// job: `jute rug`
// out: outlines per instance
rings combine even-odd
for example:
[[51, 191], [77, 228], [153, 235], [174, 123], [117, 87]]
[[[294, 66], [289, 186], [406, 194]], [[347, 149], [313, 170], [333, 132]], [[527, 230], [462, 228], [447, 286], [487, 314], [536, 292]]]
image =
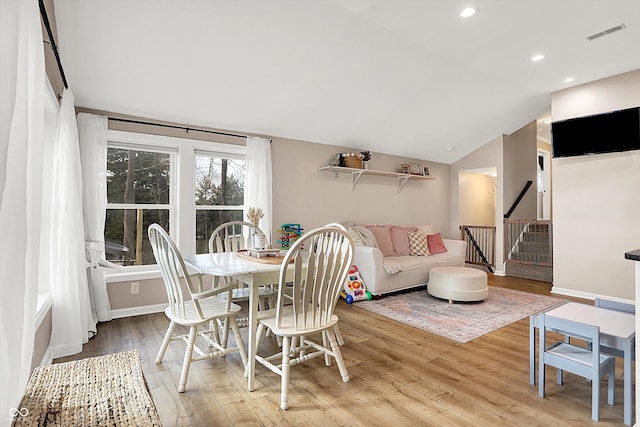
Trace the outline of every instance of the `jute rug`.
[[554, 297], [539, 295], [497, 287], [489, 286], [489, 297], [482, 302], [457, 302], [449, 305], [448, 301], [429, 296], [424, 286], [419, 290], [394, 294], [378, 300], [361, 301], [356, 302], [357, 306], [412, 326], [450, 339], [458, 342], [465, 343], [511, 323], [562, 303], [567, 300]]
[[36, 367], [30, 378], [18, 413], [14, 414], [14, 426], [161, 426], [160, 420], [144, 379], [138, 350], [125, 352], [40, 367]]

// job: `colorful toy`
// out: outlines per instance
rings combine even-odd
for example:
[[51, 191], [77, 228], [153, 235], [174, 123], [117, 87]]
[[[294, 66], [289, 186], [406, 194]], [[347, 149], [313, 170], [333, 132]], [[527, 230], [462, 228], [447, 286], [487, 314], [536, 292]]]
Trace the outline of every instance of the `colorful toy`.
[[281, 233], [281, 239], [277, 241], [281, 246], [281, 250], [287, 251], [303, 233], [303, 228], [301, 228], [300, 224], [283, 224], [279, 230], [277, 231]]
[[358, 268], [354, 265], [352, 265], [348, 273], [346, 281], [344, 285], [344, 290], [340, 293], [345, 299], [348, 304], [361, 300], [368, 300], [372, 299], [372, 295], [368, 290], [367, 292], [365, 284], [360, 274]]

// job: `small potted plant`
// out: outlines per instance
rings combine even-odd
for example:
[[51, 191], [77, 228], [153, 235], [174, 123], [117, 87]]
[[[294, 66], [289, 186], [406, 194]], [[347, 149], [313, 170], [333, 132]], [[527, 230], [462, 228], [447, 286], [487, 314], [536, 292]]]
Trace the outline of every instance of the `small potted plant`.
[[369, 151], [363, 151], [359, 153], [358, 152], [358, 156], [362, 161], [362, 168], [364, 169], [368, 169], [368, 162], [371, 158], [371, 155]]
[[266, 236], [258, 231], [258, 226], [260, 219], [264, 217], [264, 214], [261, 208], [250, 207], [247, 213], [247, 218], [254, 226], [252, 233], [251, 243], [255, 249], [265, 249]]

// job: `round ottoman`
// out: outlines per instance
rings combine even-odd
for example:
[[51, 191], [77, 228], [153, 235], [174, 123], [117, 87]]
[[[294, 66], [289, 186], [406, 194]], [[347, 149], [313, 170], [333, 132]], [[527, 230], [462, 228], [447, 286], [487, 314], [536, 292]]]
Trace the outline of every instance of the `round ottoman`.
[[481, 301], [487, 298], [488, 294], [487, 278], [487, 274], [483, 271], [472, 268], [460, 267], [435, 267], [430, 270], [427, 291], [429, 294], [435, 297], [449, 300], [449, 304], [455, 301]]

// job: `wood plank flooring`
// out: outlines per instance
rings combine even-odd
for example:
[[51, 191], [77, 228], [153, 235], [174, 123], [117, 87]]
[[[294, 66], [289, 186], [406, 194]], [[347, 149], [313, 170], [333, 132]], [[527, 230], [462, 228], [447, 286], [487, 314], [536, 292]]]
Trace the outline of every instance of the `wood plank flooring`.
[[[565, 374], [565, 384], [559, 387], [555, 382], [555, 369], [547, 369], [546, 398], [538, 398], [537, 387], [529, 385], [528, 357], [529, 329], [528, 317], [465, 344], [461, 344], [380, 316], [353, 305], [348, 305], [341, 299], [337, 309], [345, 342], [342, 352], [351, 379], [350, 383], [342, 383], [336, 364], [326, 368], [321, 357], [291, 368], [289, 411], [279, 410], [280, 377], [261, 366], [257, 366], [255, 392], [248, 392], [238, 353], [223, 358], [192, 363], [186, 393], [176, 392], [185, 347], [179, 342], [172, 342], [162, 364], [155, 364], [154, 360], [168, 323], [163, 313], [118, 319], [98, 324], [98, 334], [85, 345], [82, 353], [54, 361], [59, 362], [135, 349], [140, 350], [144, 373], [164, 426], [274, 426], [338, 426], [583, 426], [597, 423], [591, 421], [591, 385], [581, 377]], [[616, 369], [616, 405], [606, 405], [606, 386], [601, 387], [600, 426], [623, 425], [623, 363], [619, 360]], [[489, 285], [548, 295], [551, 287], [549, 283], [489, 275]], [[261, 351], [275, 350], [275, 338], [263, 339]], [[247, 330], [242, 329], [245, 340]]]

